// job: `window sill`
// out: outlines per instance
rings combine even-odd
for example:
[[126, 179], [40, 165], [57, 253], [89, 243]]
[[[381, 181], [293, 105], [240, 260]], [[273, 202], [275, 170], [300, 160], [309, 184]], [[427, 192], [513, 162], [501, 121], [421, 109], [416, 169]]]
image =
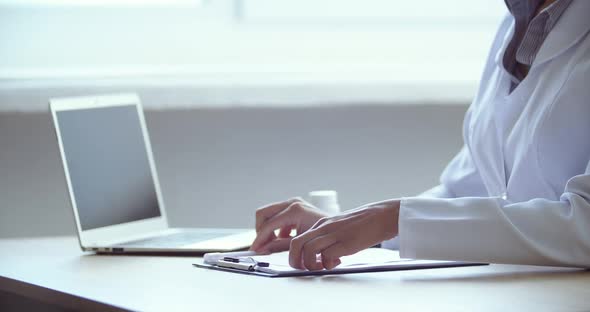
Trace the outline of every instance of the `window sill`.
[[396, 78], [371, 75], [322, 73], [254, 74], [186, 75], [147, 75], [120, 77], [90, 77], [78, 72], [78, 78], [71, 74], [66, 78], [6, 79], [0, 80], [0, 111], [9, 112], [33, 112], [46, 110], [48, 98], [58, 97], [121, 92], [138, 92], [146, 109], [232, 108], [237, 107], [262, 107], [285, 108], [319, 106], [339, 106], [368, 104], [375, 105], [464, 105], [470, 102], [476, 90], [477, 81], [458, 78], [462, 76], [455, 71], [455, 77], [447, 70], [448, 75], [441, 77], [420, 78], [417, 73]]

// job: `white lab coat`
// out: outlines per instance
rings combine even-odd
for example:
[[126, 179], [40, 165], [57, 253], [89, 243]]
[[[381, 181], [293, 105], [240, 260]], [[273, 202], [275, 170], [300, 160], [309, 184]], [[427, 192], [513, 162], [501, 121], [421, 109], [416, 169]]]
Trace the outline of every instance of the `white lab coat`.
[[511, 37], [514, 25], [513, 18], [509, 15], [503, 21], [493, 43], [476, 96], [465, 117], [463, 129], [465, 145], [443, 172], [440, 185], [418, 197], [402, 199], [399, 220], [400, 250], [402, 257], [432, 259], [462, 260], [482, 262], [590, 267], [590, 0], [574, 0], [545, 40], [527, 76], [513, 92], [509, 94], [510, 78], [501, 65], [503, 53]]

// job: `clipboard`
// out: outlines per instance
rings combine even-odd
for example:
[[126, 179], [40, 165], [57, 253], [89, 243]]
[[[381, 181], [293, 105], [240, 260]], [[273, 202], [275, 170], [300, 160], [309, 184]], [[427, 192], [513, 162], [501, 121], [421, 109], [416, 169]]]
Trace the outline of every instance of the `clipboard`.
[[399, 252], [397, 251], [379, 248], [370, 248], [353, 255], [340, 258], [342, 262], [337, 268], [329, 270], [312, 271], [295, 269], [288, 265], [288, 252], [282, 252], [269, 255], [257, 255], [246, 257], [227, 257], [214, 261], [194, 263], [193, 267], [234, 273], [252, 275], [275, 278], [280, 277], [315, 276], [361, 273], [426, 269], [458, 267], [487, 265], [487, 263], [478, 263], [455, 261], [403, 259], [399, 257]]

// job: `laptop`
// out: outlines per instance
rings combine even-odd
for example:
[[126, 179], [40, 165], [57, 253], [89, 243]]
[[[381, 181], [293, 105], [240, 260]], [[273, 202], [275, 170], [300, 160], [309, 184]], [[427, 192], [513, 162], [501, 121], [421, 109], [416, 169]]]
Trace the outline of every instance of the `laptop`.
[[136, 94], [118, 94], [112, 95], [52, 99], [49, 104], [56, 132], [80, 244], [82, 250], [104, 253], [164, 252], [183, 253], [223, 252], [248, 248], [255, 237], [255, 231], [246, 229], [200, 228], [180, 229], [169, 227], [140, 99]]

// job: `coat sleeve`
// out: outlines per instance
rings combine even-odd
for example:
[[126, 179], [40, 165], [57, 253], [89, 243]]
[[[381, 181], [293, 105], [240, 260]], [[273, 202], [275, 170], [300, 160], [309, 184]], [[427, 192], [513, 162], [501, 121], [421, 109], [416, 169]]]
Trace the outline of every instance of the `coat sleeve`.
[[567, 183], [559, 202], [545, 199], [535, 199], [525, 202], [511, 203], [496, 197], [424, 198], [416, 197], [402, 199], [399, 220], [400, 253], [402, 257], [409, 258], [471, 261], [478, 262], [585, 267], [590, 267], [590, 162], [584, 174], [572, 177]]
[[[486, 193], [485, 188], [477, 171], [471, 160], [468, 149], [464, 146], [447, 166], [441, 175], [440, 184], [420, 194], [415, 198], [451, 198], [456, 197], [458, 193], [461, 196], [482, 196]], [[392, 239], [382, 242], [381, 247], [389, 249], [399, 249], [399, 236]]]

